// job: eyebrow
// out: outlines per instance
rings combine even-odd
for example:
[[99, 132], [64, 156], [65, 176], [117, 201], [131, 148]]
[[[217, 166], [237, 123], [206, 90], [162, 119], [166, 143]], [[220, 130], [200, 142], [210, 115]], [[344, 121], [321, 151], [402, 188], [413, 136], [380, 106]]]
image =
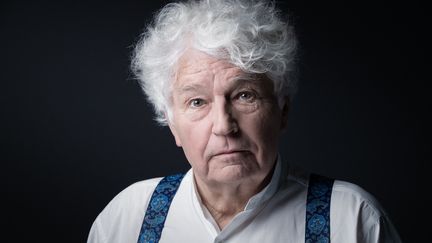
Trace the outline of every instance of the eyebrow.
[[[234, 88], [240, 85], [247, 84], [255, 84], [255, 85], [259, 84], [259, 78], [255, 77], [254, 75], [248, 74], [243, 74], [232, 78], [229, 82], [229, 86], [230, 88]], [[181, 86], [177, 89], [180, 94], [182, 94], [192, 92], [196, 92], [204, 90], [206, 90], [206, 86], [197, 81], [190, 84], [188, 84]]]
[[193, 84], [189, 84], [185, 85], [182, 86], [178, 89], [180, 94], [186, 93], [189, 92], [194, 92], [198, 91], [203, 90], [206, 88], [204, 85], [197, 83]]
[[237, 76], [231, 79], [229, 84], [233, 86], [245, 83], [250, 83], [255, 84], [259, 83], [259, 78], [258, 78], [252, 74], [244, 74]]

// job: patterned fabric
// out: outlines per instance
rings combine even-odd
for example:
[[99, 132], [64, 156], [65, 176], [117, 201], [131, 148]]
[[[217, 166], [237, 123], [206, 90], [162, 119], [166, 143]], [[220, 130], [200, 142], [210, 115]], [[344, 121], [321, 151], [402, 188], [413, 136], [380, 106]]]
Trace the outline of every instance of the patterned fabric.
[[152, 195], [149, 205], [146, 212], [138, 239], [138, 243], [155, 243], [159, 242], [164, 225], [168, 212], [170, 205], [177, 190], [185, 174], [177, 174], [175, 175], [165, 177], [160, 181]]
[[[308, 190], [306, 210], [306, 220], [305, 243], [330, 243], [330, 203], [333, 184], [335, 180], [313, 174], [310, 177]], [[146, 212], [138, 239], [138, 243], [155, 243], [159, 242], [169, 208], [176, 192], [185, 174], [176, 174], [178, 175], [167, 176], [160, 181], [152, 195], [149, 205]]]
[[330, 205], [332, 189], [334, 180], [319, 175], [311, 174], [309, 181], [306, 210], [306, 220], [305, 243], [330, 243]]

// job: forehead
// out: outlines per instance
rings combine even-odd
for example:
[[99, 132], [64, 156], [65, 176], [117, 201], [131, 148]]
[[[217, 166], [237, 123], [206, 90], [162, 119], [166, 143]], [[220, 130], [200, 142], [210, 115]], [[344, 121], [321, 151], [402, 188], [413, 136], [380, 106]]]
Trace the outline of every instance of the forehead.
[[266, 78], [244, 72], [238, 67], [223, 59], [219, 59], [199, 51], [191, 49], [189, 50], [179, 59], [176, 72], [173, 88], [174, 93], [178, 92], [181, 94], [186, 92], [210, 89], [214, 89], [218, 92], [222, 92], [224, 90], [229, 90], [237, 86], [237, 85], [246, 84], [261, 86], [263, 85], [267, 86]]
[[241, 69], [232, 64], [225, 60], [216, 58], [202, 52], [192, 49], [187, 51], [179, 60], [176, 72], [176, 80], [181, 79], [191, 75], [195, 76], [212, 76], [224, 74], [232, 76], [239, 76], [245, 74]]

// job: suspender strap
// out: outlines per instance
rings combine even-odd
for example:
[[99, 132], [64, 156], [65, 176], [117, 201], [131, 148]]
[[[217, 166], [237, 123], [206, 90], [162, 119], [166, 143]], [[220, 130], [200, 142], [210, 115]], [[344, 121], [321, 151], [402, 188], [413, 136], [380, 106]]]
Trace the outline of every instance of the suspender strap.
[[[305, 243], [330, 243], [330, 205], [332, 189], [334, 180], [319, 175], [311, 174], [309, 181], [306, 210], [306, 220]], [[163, 178], [159, 183], [153, 193], [145, 215], [138, 239], [138, 243], [155, 243], [159, 242], [169, 208], [176, 192], [185, 174], [178, 174]]]
[[140, 233], [138, 239], [138, 243], [155, 243], [159, 242], [164, 225], [168, 212], [170, 205], [179, 186], [185, 174], [177, 174], [170, 176], [164, 177], [159, 183], [155, 189], [150, 200], [143, 222]]
[[332, 189], [334, 181], [333, 179], [328, 178], [318, 175], [312, 174], [310, 175], [307, 199], [306, 212], [305, 243], [330, 243], [330, 205]]

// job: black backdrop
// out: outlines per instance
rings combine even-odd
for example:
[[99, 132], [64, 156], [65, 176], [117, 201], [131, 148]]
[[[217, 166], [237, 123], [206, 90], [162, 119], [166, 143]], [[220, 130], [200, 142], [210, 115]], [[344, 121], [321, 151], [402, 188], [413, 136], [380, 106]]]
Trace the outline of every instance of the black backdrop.
[[[144, 1], [98, 2], [2, 2], [0, 6], [0, 38], [1, 70], [0, 74], [1, 124], [0, 132], [2, 209], [3, 239], [21, 242], [32, 240], [50, 242], [84, 242], [92, 222], [109, 200], [125, 187], [136, 181], [186, 170], [189, 168], [181, 150], [177, 148], [167, 128], [158, 127], [152, 120], [152, 112], [137, 84], [132, 78], [128, 68], [132, 47], [141, 31], [150, 20], [152, 14], [167, 1], [155, 1], [151, 4]], [[423, 33], [429, 31], [425, 26], [425, 8], [415, 2], [396, 4], [319, 4], [301, 1], [287, 1], [278, 5], [291, 13], [301, 43], [299, 91], [291, 109], [289, 128], [282, 140], [281, 153], [285, 159], [308, 170], [359, 184], [377, 197], [386, 209], [406, 242], [419, 242], [421, 238], [421, 217], [428, 202], [422, 195], [423, 172], [430, 168], [425, 154], [429, 152], [430, 142], [426, 140], [426, 117], [430, 110], [424, 71], [426, 59], [423, 48]]]

